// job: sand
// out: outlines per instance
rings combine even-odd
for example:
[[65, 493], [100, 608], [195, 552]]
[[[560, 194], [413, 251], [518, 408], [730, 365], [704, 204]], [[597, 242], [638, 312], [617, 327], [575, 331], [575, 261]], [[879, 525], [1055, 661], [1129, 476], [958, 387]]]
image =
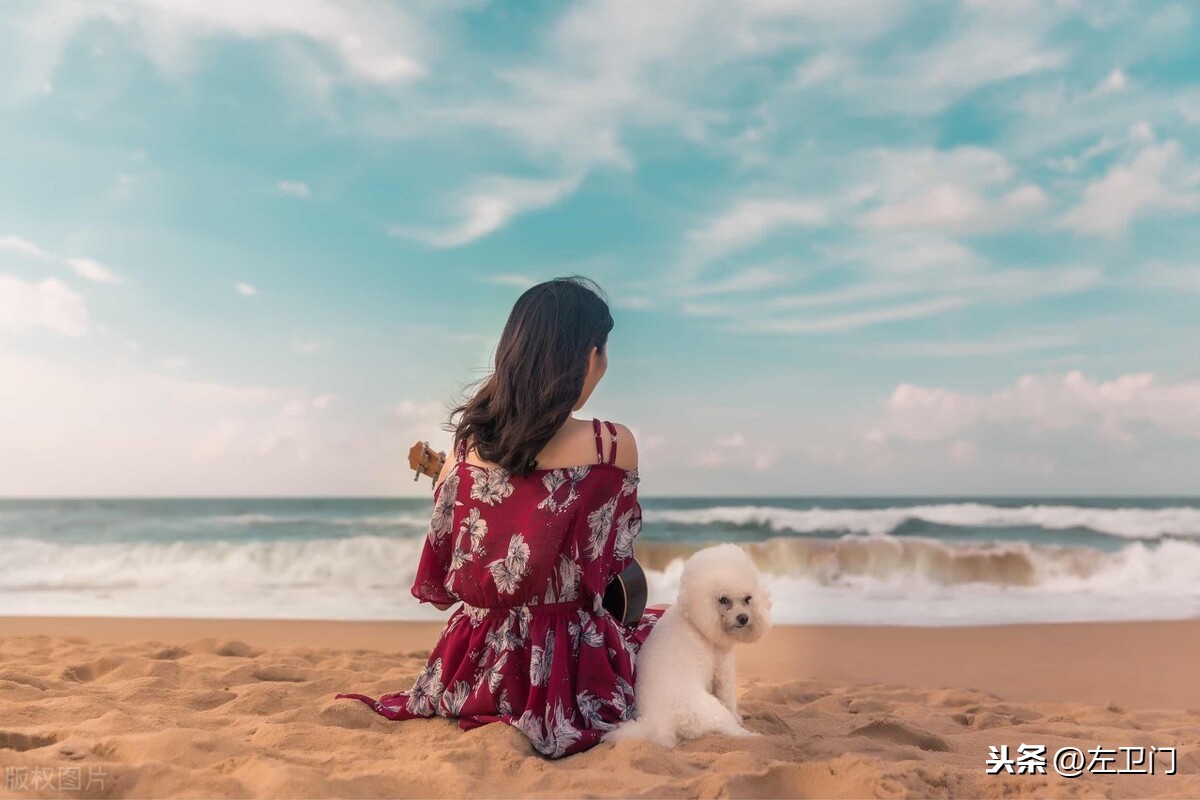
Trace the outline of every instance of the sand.
[[[1200, 796], [1200, 687], [1192, 677], [1200, 660], [1200, 622], [1000, 626], [968, 628], [778, 627], [763, 642], [740, 650], [739, 695], [747, 726], [763, 735], [750, 739], [707, 737], [668, 750], [638, 741], [607, 745], [555, 762], [536, 757], [519, 731], [497, 724], [464, 733], [448, 720], [389, 722], [356, 701], [332, 699], [338, 690], [377, 694], [409, 687], [436, 635], [437, 625], [418, 623], [80, 618], [0, 618], [0, 766], [7, 775], [0, 797], [797, 797]], [[1134, 746], [1176, 747], [1176, 775], [985, 775], [989, 745], [1027, 744], [1082, 748]]]

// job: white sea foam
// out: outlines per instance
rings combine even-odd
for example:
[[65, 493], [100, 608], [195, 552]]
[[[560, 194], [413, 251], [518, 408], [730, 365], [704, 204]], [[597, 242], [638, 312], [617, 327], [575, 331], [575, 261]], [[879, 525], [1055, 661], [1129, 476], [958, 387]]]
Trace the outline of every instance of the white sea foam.
[[[1200, 538], [1200, 507], [1178, 506], [1163, 508], [1124, 507], [1120, 508], [1041, 504], [1009, 507], [974, 502], [901, 505], [872, 509], [814, 507], [803, 509], [766, 505], [725, 505], [691, 509], [660, 509], [647, 502], [643, 510], [644, 521], [650, 525], [665, 523], [677, 526], [739, 526], [761, 529], [764, 533], [835, 534], [889, 534], [914, 521], [959, 528], [1007, 528], [1020, 527], [1053, 531], [1084, 529], [1115, 537], [1135, 539], [1157, 539], [1167, 537]], [[194, 527], [210, 530], [252, 528], [279, 530], [297, 527], [423, 532], [429, 524], [428, 512], [363, 515], [286, 514], [247, 512], [159, 520], [159, 524], [173, 529]]]
[[[779, 537], [747, 546], [767, 577], [780, 622], [819, 622], [944, 624], [1073, 619], [1169, 618], [1200, 615], [1200, 544], [1178, 539], [1155, 543], [1132, 542], [1116, 552], [1025, 544], [957, 545], [931, 539], [880, 535], [837, 538]], [[409, 593], [423, 538], [362, 535], [336, 539], [63, 545], [28, 539], [8, 540], [0, 555], [0, 614], [66, 614], [403, 619], [437, 618], [438, 612], [416, 603]], [[683, 559], [695, 546], [641, 540], [637, 554], [647, 569], [652, 603], [673, 601]]]
[[255, 527], [308, 525], [353, 528], [391, 528], [396, 527], [426, 529], [429, 523], [429, 514], [400, 514], [380, 516], [371, 516], [327, 517], [315, 515], [281, 515], [262, 513], [242, 513], [244, 514], [203, 516], [188, 519], [187, 523], [215, 527]]
[[704, 525], [717, 524], [760, 527], [774, 532], [887, 534], [894, 532], [910, 519], [941, 525], [961, 527], [1025, 527], [1059, 530], [1082, 528], [1113, 536], [1137, 539], [1154, 539], [1166, 536], [1200, 537], [1200, 508], [1183, 506], [1158, 509], [1136, 508], [1101, 508], [1065, 505], [1033, 505], [1006, 507], [977, 503], [949, 503], [890, 507], [881, 509], [793, 509], [770, 506], [720, 506], [696, 509], [648, 509], [643, 512], [647, 523], [664, 522], [680, 525]]

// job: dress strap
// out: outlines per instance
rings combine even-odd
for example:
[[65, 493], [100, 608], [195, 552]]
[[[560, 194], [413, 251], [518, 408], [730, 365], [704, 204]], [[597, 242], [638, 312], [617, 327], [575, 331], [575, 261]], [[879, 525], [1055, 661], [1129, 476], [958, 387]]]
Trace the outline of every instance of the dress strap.
[[611, 449], [608, 461], [607, 463], [616, 465], [615, 463], [617, 452], [617, 432], [615, 427], [612, 422], [606, 420], [604, 423], [608, 430], [611, 436]]
[[466, 457], [466, 443], [464, 438], [456, 444], [454, 449], [455, 461], [464, 461]]
[[603, 447], [602, 443], [600, 422], [597, 418], [593, 418], [592, 421], [595, 439], [596, 453], [596, 459], [597, 463], [602, 463], [604, 459], [603, 456]]

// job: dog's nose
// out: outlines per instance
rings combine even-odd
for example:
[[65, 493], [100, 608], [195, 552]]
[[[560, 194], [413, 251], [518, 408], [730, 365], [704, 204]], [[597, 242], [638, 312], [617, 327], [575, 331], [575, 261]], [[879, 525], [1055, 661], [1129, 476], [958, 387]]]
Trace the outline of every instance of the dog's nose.
[[744, 626], [748, 623], [749, 619], [748, 615], [744, 614], [740, 614], [735, 618], [739, 626]]

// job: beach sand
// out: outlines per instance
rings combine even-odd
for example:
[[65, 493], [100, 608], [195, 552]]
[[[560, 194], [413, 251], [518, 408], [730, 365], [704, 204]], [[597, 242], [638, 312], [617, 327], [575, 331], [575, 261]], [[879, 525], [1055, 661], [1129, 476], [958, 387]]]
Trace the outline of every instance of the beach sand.
[[[823, 797], [1200, 796], [1200, 681], [1200, 622], [1118, 623], [942, 628], [862, 627], [777, 627], [763, 642], [739, 649], [739, 696], [747, 726], [763, 735], [750, 739], [702, 738], [668, 750], [639, 741], [607, 745], [555, 762], [537, 757], [517, 730], [494, 724], [464, 734], [449, 720], [390, 722], [357, 701], [333, 699], [340, 690], [376, 695], [409, 687], [440, 628], [437, 624], [389, 622], [0, 617], [0, 768], [7, 774], [0, 795], [10, 797]], [[1060, 748], [1176, 747], [1176, 775], [1134, 775], [985, 775], [989, 745], [1044, 744], [1051, 755]]]

